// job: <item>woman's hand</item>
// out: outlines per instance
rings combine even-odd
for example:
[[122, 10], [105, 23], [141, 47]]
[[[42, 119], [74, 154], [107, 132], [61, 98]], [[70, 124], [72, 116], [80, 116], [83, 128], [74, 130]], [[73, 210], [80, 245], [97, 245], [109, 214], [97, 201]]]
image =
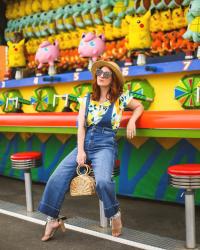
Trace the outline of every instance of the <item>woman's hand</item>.
[[76, 162], [77, 160], [78, 165], [83, 165], [86, 161], [86, 155], [85, 151], [80, 151], [79, 153], [78, 151]]
[[130, 119], [127, 125], [127, 130], [126, 131], [127, 137], [128, 139], [132, 139], [136, 134], [136, 128], [135, 121], [133, 121]]

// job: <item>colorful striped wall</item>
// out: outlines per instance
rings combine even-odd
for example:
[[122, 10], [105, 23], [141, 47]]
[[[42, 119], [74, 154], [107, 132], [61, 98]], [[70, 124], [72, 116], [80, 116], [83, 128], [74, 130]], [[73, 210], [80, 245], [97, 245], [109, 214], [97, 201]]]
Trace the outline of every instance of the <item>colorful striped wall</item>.
[[[118, 143], [118, 154], [121, 162], [120, 171], [120, 176], [116, 177], [116, 189], [118, 194], [132, 197], [136, 197], [148, 199], [176, 202], [183, 202], [184, 196], [183, 194], [184, 190], [179, 190], [169, 186], [168, 183], [168, 177], [166, 171], [169, 165], [180, 163], [193, 163], [200, 162], [200, 144], [199, 139], [153, 138], [142, 138], [136, 137], [132, 142], [128, 141], [124, 138], [119, 138]], [[38, 150], [42, 152], [44, 157], [43, 166], [37, 169], [32, 169], [32, 177], [33, 181], [45, 183], [57, 165], [76, 145], [76, 136], [40, 134], [16, 133], [0, 133], [0, 173], [1, 175], [19, 179], [23, 179], [23, 171], [12, 169], [9, 158], [12, 153], [16, 152], [32, 150]], [[200, 192], [196, 191], [196, 200], [197, 204], [200, 204]]]

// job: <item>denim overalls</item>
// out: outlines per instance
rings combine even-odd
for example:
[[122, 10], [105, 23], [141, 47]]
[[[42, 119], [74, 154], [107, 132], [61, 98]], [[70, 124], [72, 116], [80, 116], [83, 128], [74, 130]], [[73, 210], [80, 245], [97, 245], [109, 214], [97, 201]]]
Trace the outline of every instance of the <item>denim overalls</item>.
[[[110, 104], [109, 108], [101, 120], [97, 125], [91, 126], [87, 128], [86, 133], [84, 147], [87, 156], [87, 160], [91, 162], [93, 169], [95, 177], [96, 185], [96, 189], [99, 199], [103, 201], [104, 207], [105, 216], [109, 218], [116, 214], [119, 209], [119, 204], [116, 199], [115, 188], [115, 184], [111, 177], [116, 158], [117, 150], [117, 146], [115, 140], [116, 132], [112, 130], [111, 119], [114, 104]], [[73, 151], [62, 160], [54, 172], [49, 179], [46, 185], [38, 210], [43, 213], [52, 217], [57, 218], [66, 193], [69, 189], [70, 182], [76, 173], [76, 168], [77, 164], [76, 160], [77, 154], [77, 146]], [[86, 116], [87, 116], [89, 101], [89, 94], [86, 103]]]

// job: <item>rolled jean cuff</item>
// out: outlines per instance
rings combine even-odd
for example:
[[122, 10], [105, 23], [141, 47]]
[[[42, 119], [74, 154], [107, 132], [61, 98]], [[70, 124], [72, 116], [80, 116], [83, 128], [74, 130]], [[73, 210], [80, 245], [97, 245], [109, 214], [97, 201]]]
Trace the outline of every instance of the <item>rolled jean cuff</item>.
[[116, 214], [119, 210], [119, 204], [117, 204], [109, 208], [104, 208], [105, 217], [110, 218]]
[[48, 204], [41, 202], [40, 203], [38, 207], [38, 211], [46, 215], [50, 216], [54, 218], [57, 218], [59, 214], [60, 211], [54, 207], [48, 205]]

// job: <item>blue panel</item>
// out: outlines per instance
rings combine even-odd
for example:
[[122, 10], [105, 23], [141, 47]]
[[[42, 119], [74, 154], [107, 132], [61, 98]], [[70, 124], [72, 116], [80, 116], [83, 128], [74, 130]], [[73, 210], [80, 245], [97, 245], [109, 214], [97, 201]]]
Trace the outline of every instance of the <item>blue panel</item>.
[[175, 98], [178, 98], [183, 95], [187, 93], [186, 92], [179, 89], [175, 89]]
[[[156, 74], [165, 74], [170, 73], [187, 72], [196, 71], [200, 70], [200, 60], [196, 59], [194, 60], [189, 60], [168, 62], [149, 64], [142, 66], [138, 66], [122, 67], [122, 72], [124, 76], [140, 76]], [[50, 84], [62, 83], [71, 82], [88, 81], [92, 80], [92, 76], [90, 71], [82, 71], [80, 72], [70, 72], [53, 76], [45, 76], [26, 78], [18, 80], [11, 80], [0, 82], [0, 88], [8, 88], [19, 87], [39, 85]]]

